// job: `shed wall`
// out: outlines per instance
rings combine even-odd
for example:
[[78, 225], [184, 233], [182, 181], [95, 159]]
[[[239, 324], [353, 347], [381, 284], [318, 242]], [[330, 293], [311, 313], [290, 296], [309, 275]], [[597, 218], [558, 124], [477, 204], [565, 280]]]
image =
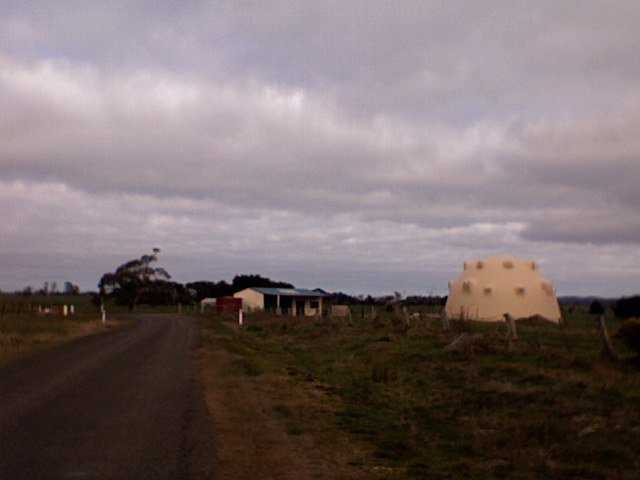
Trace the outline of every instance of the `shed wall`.
[[242, 298], [242, 308], [244, 312], [250, 312], [256, 310], [264, 310], [264, 295], [250, 288], [248, 288], [236, 293], [233, 296], [236, 298]]

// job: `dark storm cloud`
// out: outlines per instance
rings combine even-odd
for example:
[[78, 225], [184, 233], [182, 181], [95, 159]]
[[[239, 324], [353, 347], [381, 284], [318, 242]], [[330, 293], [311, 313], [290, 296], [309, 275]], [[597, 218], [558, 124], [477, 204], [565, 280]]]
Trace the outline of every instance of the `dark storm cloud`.
[[[263, 262], [265, 243], [276, 260], [295, 269], [321, 254], [323, 264], [347, 265], [346, 270], [409, 272], [419, 261], [446, 276], [463, 257], [507, 250], [540, 257], [553, 265], [568, 243], [589, 259], [599, 247], [614, 246], [638, 272], [640, 264], [632, 249], [640, 240], [637, 211], [640, 201], [635, 179], [640, 178], [639, 58], [637, 54], [639, 9], [637, 2], [617, 2], [615, 8], [602, 2], [511, 2], [369, 1], [306, 3], [288, 1], [150, 2], [9, 2], [0, 5], [0, 193], [4, 199], [0, 212], [9, 221], [1, 231], [4, 253], [70, 252], [80, 237], [84, 255], [115, 248], [129, 256], [155, 236], [182, 255], [184, 266], [197, 255], [214, 255], [219, 262], [250, 258]], [[91, 215], [66, 216], [63, 204], [90, 206]], [[240, 241], [234, 236], [250, 229], [258, 236]], [[47, 243], [37, 237], [44, 229], [51, 233]]]

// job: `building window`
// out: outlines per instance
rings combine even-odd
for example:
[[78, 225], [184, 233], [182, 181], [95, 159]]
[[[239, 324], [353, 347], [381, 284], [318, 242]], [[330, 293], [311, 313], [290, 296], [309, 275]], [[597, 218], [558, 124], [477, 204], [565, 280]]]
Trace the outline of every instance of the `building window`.
[[314, 309], [318, 309], [319, 307], [319, 302], [317, 301], [310, 301], [310, 308]]

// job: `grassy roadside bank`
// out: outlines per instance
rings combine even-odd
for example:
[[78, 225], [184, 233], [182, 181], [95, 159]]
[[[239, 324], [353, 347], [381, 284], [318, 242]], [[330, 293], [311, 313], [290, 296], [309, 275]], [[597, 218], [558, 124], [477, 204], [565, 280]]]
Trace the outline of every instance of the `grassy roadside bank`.
[[280, 350], [269, 352], [231, 324], [220, 319], [202, 318], [202, 347], [200, 353], [201, 370], [207, 403], [214, 420], [216, 436], [216, 463], [218, 478], [249, 479], [345, 479], [372, 478], [358, 466], [352, 464], [353, 458], [360, 458], [366, 455], [368, 446], [361, 442], [355, 442], [335, 425], [334, 419], [339, 406], [330, 395], [316, 385], [312, 387], [308, 380], [289, 375], [279, 356]]
[[23, 317], [18, 320], [6, 319], [0, 322], [0, 367], [18, 359], [26, 357], [40, 351], [48, 349], [81, 337], [100, 333], [119, 326], [123, 323], [117, 320], [110, 321], [105, 328], [97, 318], [86, 320], [68, 320], [32, 318], [27, 319]]
[[[102, 325], [98, 314], [86, 296], [67, 297], [63, 296], [45, 297], [32, 297], [22, 298], [14, 296], [0, 296], [0, 307], [4, 306], [0, 320], [0, 367], [14, 361], [40, 351], [48, 349], [83, 336], [92, 335], [121, 326], [124, 322], [111, 317], [106, 327]], [[75, 305], [75, 315], [65, 317], [55, 309], [65, 305]], [[37, 312], [37, 305], [45, 305], [53, 311], [47, 314]]]
[[246, 327], [241, 331], [216, 318], [203, 319], [203, 369], [211, 412], [233, 412], [233, 420], [217, 425], [223, 445], [231, 434], [240, 436], [236, 451], [219, 453], [240, 465], [250, 464], [270, 447], [262, 431], [284, 431], [282, 455], [302, 457], [307, 463], [288, 465], [306, 472], [306, 476], [294, 471], [264, 478], [599, 478], [604, 479], [635, 478], [640, 465], [640, 372], [630, 367], [615, 367], [599, 359], [600, 344], [591, 318], [576, 312], [565, 327], [520, 324], [520, 340], [510, 352], [495, 326], [467, 324], [460, 328], [485, 334], [487, 341], [470, 353], [458, 354], [442, 351], [458, 332], [443, 332], [439, 324], [419, 321], [406, 331], [388, 313], [370, 321], [355, 314], [352, 321], [280, 319], [266, 316], [249, 316]]

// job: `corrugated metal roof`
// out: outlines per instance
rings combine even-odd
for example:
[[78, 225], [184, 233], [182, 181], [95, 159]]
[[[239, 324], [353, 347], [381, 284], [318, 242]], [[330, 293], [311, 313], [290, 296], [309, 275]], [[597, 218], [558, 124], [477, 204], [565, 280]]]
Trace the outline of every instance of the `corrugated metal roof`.
[[314, 290], [306, 289], [302, 289], [296, 288], [292, 289], [286, 288], [278, 288], [256, 287], [251, 287], [251, 289], [267, 295], [295, 296], [314, 297], [323, 297], [327, 295], [325, 294]]

